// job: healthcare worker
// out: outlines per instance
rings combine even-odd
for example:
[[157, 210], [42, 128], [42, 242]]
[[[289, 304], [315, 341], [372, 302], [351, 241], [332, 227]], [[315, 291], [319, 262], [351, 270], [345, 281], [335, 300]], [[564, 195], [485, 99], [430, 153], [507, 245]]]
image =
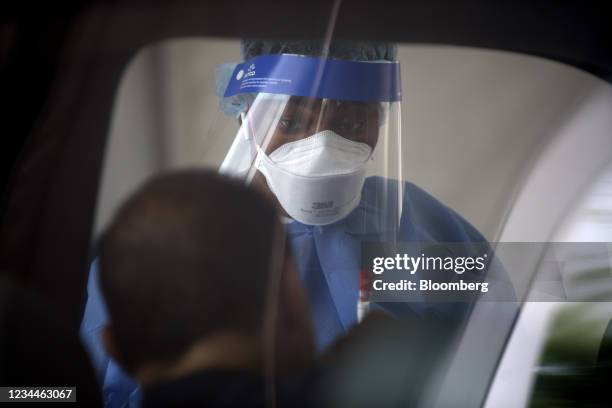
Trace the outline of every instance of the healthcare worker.
[[[243, 64], [223, 66], [219, 69], [217, 87], [223, 112], [240, 121], [240, 127], [219, 171], [242, 179], [265, 193], [274, 201], [285, 224], [300, 276], [308, 294], [318, 347], [323, 350], [358, 321], [359, 291], [362, 245], [369, 243], [409, 242], [430, 243], [473, 243], [486, 241], [481, 234], [460, 216], [418, 187], [406, 181], [402, 172], [403, 148], [401, 129], [401, 91], [400, 68], [394, 45], [385, 43], [334, 41], [327, 43], [316, 41], [244, 40], [242, 44]], [[134, 384], [103, 351], [98, 339], [99, 331], [106, 321], [103, 302], [98, 291], [94, 264], [90, 276], [88, 301], [82, 328], [83, 338], [90, 348], [104, 385], [104, 393], [108, 406], [122, 406], [130, 402], [137, 404], [138, 395]], [[426, 318], [434, 316], [453, 325], [465, 320], [470, 305], [450, 302], [429, 302], [424, 298], [421, 302], [383, 302], [373, 305], [397, 316], [408, 313]], [[497, 276], [487, 276], [487, 281], [498, 280], [509, 299], [514, 294], [504, 274]]]
[[[357, 322], [359, 317], [360, 272], [366, 265], [362, 265], [362, 248], [369, 243], [383, 243], [392, 246], [405, 241], [425, 245], [439, 243], [461, 243], [459, 252], [466, 255], [483, 248], [484, 237], [463, 218], [418, 187], [406, 181], [402, 170], [403, 150], [401, 127], [401, 80], [395, 45], [386, 43], [333, 41], [328, 44], [318, 41], [244, 40], [241, 45], [245, 62], [225, 71], [218, 84], [224, 112], [239, 119], [241, 126], [220, 169], [222, 173], [241, 178], [265, 192], [275, 201], [286, 226], [301, 277], [308, 293], [319, 348], [324, 349]], [[383, 295], [372, 307], [381, 308], [396, 316], [408, 313], [425, 317], [435, 315], [450, 325], [460, 323], [467, 315], [470, 302], [430, 302], [424, 294], [418, 302], [386, 302]], [[503, 270], [497, 267], [489, 270], [486, 279], [491, 288], [487, 299], [514, 300], [514, 292]], [[485, 275], [472, 273], [458, 275], [450, 273], [444, 278], [482, 281]]]

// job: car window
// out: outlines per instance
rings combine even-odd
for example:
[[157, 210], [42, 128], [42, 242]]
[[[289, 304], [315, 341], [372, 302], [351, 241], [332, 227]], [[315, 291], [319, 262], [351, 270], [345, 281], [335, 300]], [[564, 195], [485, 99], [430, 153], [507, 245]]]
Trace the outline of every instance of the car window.
[[[406, 196], [415, 218], [405, 221], [431, 240], [449, 241], [448, 225], [459, 225], [464, 240], [511, 241], [541, 241], [543, 236], [549, 239], [559, 220], [540, 216], [565, 214], [568, 204], [583, 187], [591, 168], [583, 166], [585, 152], [575, 160], [548, 160], [551, 154], [564, 147], [567, 134], [601, 134], [601, 129], [611, 129], [600, 104], [593, 106], [593, 100], [604, 99], [603, 106], [609, 106], [609, 85], [587, 73], [556, 62], [514, 53], [463, 47], [398, 44], [397, 55], [401, 68], [402, 101], [397, 126], [401, 141], [399, 156], [402, 179], [407, 181]], [[175, 168], [196, 167], [219, 168], [237, 137], [243, 117], [223, 115], [218, 76], [224, 64], [241, 62], [240, 39], [189, 38], [173, 40], [151, 45], [138, 53], [127, 68], [116, 97], [97, 205], [94, 240], [104, 228], [120, 202], [141, 183], [153, 176]], [[422, 400], [431, 406], [443, 406], [450, 401], [461, 400], [469, 404], [482, 404], [513, 329], [519, 309], [530, 289], [529, 280], [537, 271], [537, 265], [531, 265], [520, 277], [507, 270], [507, 283], [515, 288], [516, 297], [503, 299], [509, 304], [491, 308], [492, 302], [474, 309], [453, 334], [453, 345], [444, 375], [433, 376], [426, 386], [432, 398]], [[530, 193], [534, 180], [548, 177], [547, 188], [536, 189], [545, 199], [553, 200], [547, 189], [566, 183], [567, 201], [562, 208], [547, 207], [540, 196]], [[366, 389], [356, 369], [348, 371], [345, 390]], [[593, 131], [583, 120], [591, 114], [602, 120], [602, 127]], [[558, 180], [558, 167], [582, 178]], [[604, 142], [595, 139], [589, 146], [603, 155]], [[335, 397], [355, 399], [361, 394], [343, 394], [343, 387]], [[401, 396], [401, 383], [391, 381], [387, 384]], [[399, 365], [412, 361], [406, 353], [406, 359], [391, 359]], [[380, 375], [384, 380], [394, 374], [391, 370]], [[401, 354], [415, 351], [390, 349]], [[533, 215], [519, 217], [521, 210]], [[331, 288], [334, 284], [331, 277], [326, 284]], [[423, 221], [417, 226], [416, 217], [423, 217]]]
[[[610, 341], [609, 323], [612, 316], [612, 283], [610, 271], [610, 242], [612, 231], [610, 227], [612, 180], [612, 167], [607, 166], [601, 171], [596, 173], [582, 190], [581, 195], [573, 200], [574, 204], [557, 228], [552, 241], [559, 247], [578, 249], [575, 254], [564, 258], [565, 266], [557, 270], [562, 272], [554, 279], [567, 295], [576, 295], [580, 297], [573, 301], [560, 298], [558, 290], [552, 291], [542, 283], [534, 285], [530, 301], [526, 302], [501, 361], [499, 369], [493, 382], [486, 406], [549, 406], [553, 404], [580, 404], [586, 398], [600, 399], [599, 379], [606, 377], [601, 371], [603, 354]], [[590, 390], [586, 393], [578, 392], [578, 388]]]
[[566, 281], [570, 291], [581, 291], [589, 295], [585, 302], [572, 302], [556, 303], [550, 314], [550, 320], [544, 339], [542, 348], [535, 367], [535, 377], [531, 393], [530, 407], [550, 406], [551, 401], [566, 404], [580, 404], [587, 400], [599, 401], [606, 391], [601, 382], [606, 376], [605, 370], [610, 364], [608, 353], [612, 340], [612, 332], [610, 324], [612, 320], [612, 263], [610, 257], [610, 242], [612, 242], [612, 167], [608, 167], [594, 181], [558, 233], [558, 241], [588, 243], [592, 248], [585, 261], [583, 256], [573, 261], [581, 267], [570, 270], [572, 274]]

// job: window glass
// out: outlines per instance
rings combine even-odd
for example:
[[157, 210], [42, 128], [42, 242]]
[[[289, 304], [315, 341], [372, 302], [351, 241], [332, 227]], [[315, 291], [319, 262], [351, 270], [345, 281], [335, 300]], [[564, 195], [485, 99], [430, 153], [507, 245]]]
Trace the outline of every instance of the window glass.
[[[398, 44], [396, 59], [399, 63], [402, 95], [401, 101], [337, 101], [327, 96], [312, 98], [260, 93], [252, 99], [243, 98], [250, 111], [225, 116], [223, 74], [245, 79], [251, 66], [235, 73], [222, 64], [243, 62], [238, 39], [199, 38], [167, 41], [147, 47], [138, 53], [128, 66], [117, 93], [98, 198], [94, 241], [105, 227], [116, 208], [143, 180], [172, 169], [190, 167], [223, 168], [245, 139], [250, 153], [260, 159], [264, 152], [276, 166], [284, 160], [296, 166], [279, 173], [300, 177], [296, 170], [306, 168], [334, 176], [352, 174], [354, 167], [346, 168], [349, 156], [371, 161], [376, 169], [359, 180], [334, 184], [334, 193], [354, 183], [359, 193], [358, 206], [340, 219], [347, 225], [309, 223], [293, 215], [281, 196], [282, 185], [273, 186], [274, 175], [259, 169], [252, 184], [269, 185], [268, 193], [279, 201], [298, 270], [309, 299], [319, 347], [321, 351], [356, 324], [370, 305], [364, 298], [357, 251], [344, 256], [370, 240], [397, 239], [407, 241], [470, 243], [503, 240], [509, 217], [519, 204], [553, 213], [538, 200], [518, 201], [542, 168], [548, 172], [553, 187], [566, 183], [569, 193], [583, 187], [578, 179], [555, 180], [556, 165], [580, 175], [584, 168], [577, 161], [550, 162], [543, 160], [580, 118], [593, 95], [610, 87], [588, 74], [560, 63], [514, 53], [461, 47]], [[498, 309], [474, 315], [452, 304], [423, 301], [401, 305], [377, 305], [394, 316], [411, 312], [420, 318], [456, 316], [444, 347], [460, 345], [463, 334], [477, 337], [483, 345], [451, 356], [449, 365], [458, 372], [443, 384], [435, 382], [428, 387], [440, 391], [442, 404], [446, 395], [460, 395], [448, 390], [474, 390], [467, 405], [481, 403], [512, 328], [517, 309], [512, 305]], [[338, 404], [359, 399], [364, 379], [354, 375], [361, 368], [377, 371], [376, 361], [402, 365], [415, 360], [395, 358], [411, 350], [378, 348], [381, 358], [356, 363], [346, 376], [347, 388], [338, 388]], [[500, 267], [501, 277], [512, 294], [503, 300], [522, 301], [522, 293], [511, 289], [520, 286], [516, 276]], [[520, 221], [544, 236], [550, 236], [549, 223], [538, 217], [523, 217]], [[268, 150], [269, 145], [248, 143], [264, 139], [247, 135], [259, 132], [287, 137]], [[301, 157], [307, 140], [309, 149], [334, 147], [334, 155]], [[600, 232], [575, 224], [570, 236], [596, 237]], [[288, 191], [289, 199], [315, 187], [306, 182]], [[334, 200], [318, 200], [312, 210], [325, 210]], [[401, 383], [390, 380], [385, 384], [401, 394]], [[291, 229], [300, 223], [307, 226], [292, 236]], [[588, 216], [608, 219], [599, 209]], [[380, 377], [389, 380], [395, 371], [388, 369]], [[482, 319], [479, 329], [471, 327], [476, 319]], [[537, 240], [534, 235], [525, 234], [525, 240]], [[464, 375], [466, 369], [475, 371], [469, 378]], [[399, 215], [388, 224], [388, 214]], [[354, 119], [362, 111], [365, 120]], [[533, 275], [535, 267], [522, 272]], [[316, 162], [323, 156], [329, 163]]]
[[585, 193], [583, 198], [558, 232], [558, 240], [568, 242], [603, 243], [608, 249], [604, 255], [594, 249], [593, 254], [581, 262], [582, 267], [579, 271], [574, 269], [572, 279], [565, 279], [573, 292], [579, 290], [591, 294], [592, 298], [590, 302], [575, 302], [555, 303], [555, 307], [550, 310], [550, 321], [535, 373], [536, 376], [531, 397], [531, 407], [549, 406], [554, 400], [556, 404], [580, 404], [586, 401], [600, 401], [607, 391], [602, 381], [607, 376], [606, 371], [610, 364], [610, 351], [612, 347], [612, 296], [612, 266], [608, 242], [612, 242], [612, 167], [608, 167]]

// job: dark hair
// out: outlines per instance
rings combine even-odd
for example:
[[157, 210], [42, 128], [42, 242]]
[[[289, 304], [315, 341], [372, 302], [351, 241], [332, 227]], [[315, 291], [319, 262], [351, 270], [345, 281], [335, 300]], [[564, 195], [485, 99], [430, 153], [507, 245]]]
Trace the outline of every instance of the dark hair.
[[269, 271], [277, 216], [273, 206], [255, 191], [242, 184], [208, 171], [191, 170], [164, 175], [149, 182], [131, 197], [120, 209], [101, 240], [100, 259], [101, 286], [106, 300], [115, 339], [125, 367], [132, 370], [147, 361], [168, 361], [184, 353], [190, 345], [216, 330], [232, 329], [249, 333], [259, 329], [262, 321], [266, 285]]

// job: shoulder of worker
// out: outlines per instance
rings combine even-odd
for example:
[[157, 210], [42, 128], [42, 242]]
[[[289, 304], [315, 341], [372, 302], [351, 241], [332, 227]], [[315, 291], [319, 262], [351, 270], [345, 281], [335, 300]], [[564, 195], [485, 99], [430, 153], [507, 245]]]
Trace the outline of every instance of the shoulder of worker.
[[[485, 242], [486, 240], [480, 232], [459, 214], [444, 204], [432, 195], [411, 182], [403, 182], [401, 221], [400, 234], [403, 239], [414, 241], [453, 242]], [[386, 179], [382, 177], [374, 176], [367, 179], [364, 185], [364, 196], [362, 200], [368, 206], [374, 208], [375, 204], [385, 203], [385, 212], [391, 214], [397, 207], [398, 200], [389, 199], [389, 197], [398, 197], [398, 188], [400, 184], [395, 181]], [[387, 199], [381, 199], [381, 194], [385, 195]]]

